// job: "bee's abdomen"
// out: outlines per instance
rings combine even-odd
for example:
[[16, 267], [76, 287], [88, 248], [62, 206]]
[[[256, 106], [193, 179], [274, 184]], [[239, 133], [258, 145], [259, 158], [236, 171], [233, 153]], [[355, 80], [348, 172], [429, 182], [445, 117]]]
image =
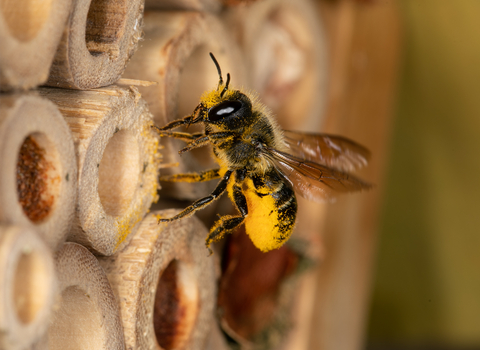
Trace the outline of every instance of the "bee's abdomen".
[[[293, 190], [281, 180], [274, 177], [270, 177], [267, 173], [266, 177], [253, 179], [247, 181], [248, 188], [245, 192], [249, 213], [245, 221], [246, 231], [257, 248], [263, 251], [267, 251], [278, 248], [283, 245], [290, 236], [293, 230], [296, 218], [297, 206], [296, 198]], [[267, 186], [263, 183], [268, 181], [274, 181]]]

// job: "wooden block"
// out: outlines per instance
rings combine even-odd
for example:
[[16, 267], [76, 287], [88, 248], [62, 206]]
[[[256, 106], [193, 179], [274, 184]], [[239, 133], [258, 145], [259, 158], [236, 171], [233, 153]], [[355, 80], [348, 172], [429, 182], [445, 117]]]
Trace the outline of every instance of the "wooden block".
[[20, 2], [15, 0], [7, 0], [0, 3], [0, 40], [1, 44], [0, 57], [0, 90], [29, 89], [45, 82], [48, 78], [49, 70], [63, 31], [71, 6], [71, 0], [55, 0], [47, 1], [25, 0]]
[[159, 217], [169, 217], [176, 214], [176, 210], [166, 210], [151, 213], [144, 219], [139, 229], [125, 249], [110, 257], [103, 257], [99, 259], [120, 302], [126, 345], [128, 349], [172, 349], [203, 349], [214, 322], [213, 310], [216, 296], [215, 285], [215, 255], [208, 258], [208, 252], [205, 247], [204, 240], [208, 232], [198, 219], [192, 218], [173, 222], [168, 225], [157, 223]]
[[[237, 46], [231, 39], [218, 19], [210, 15], [196, 12], [165, 12], [161, 13], [147, 12], [145, 16], [145, 40], [127, 68], [123, 77], [158, 82], [156, 86], [138, 87], [153, 114], [156, 125], [162, 126], [168, 122], [192, 113], [204, 91], [217, 87], [218, 76], [215, 66], [209, 56], [209, 51], [214, 53], [222, 68], [224, 76], [229, 71], [232, 77], [231, 86], [241, 86], [246, 84], [242, 57]], [[164, 163], [179, 163], [179, 166], [171, 169], [165, 169], [165, 174], [203, 170], [216, 166], [213, 162], [210, 149], [206, 147], [179, 156], [178, 152], [186, 143], [167, 138], [161, 142], [165, 146]], [[161, 194], [182, 199], [197, 199], [213, 190], [215, 182], [191, 184], [187, 183], [165, 184]], [[201, 131], [193, 126], [188, 131]]]
[[261, 100], [273, 111], [283, 128], [310, 131], [319, 129], [324, 113], [327, 82], [329, 67], [327, 61], [327, 45], [321, 24], [314, 4], [309, 0], [266, 0], [252, 3], [246, 6], [234, 7], [221, 17], [229, 30], [234, 34], [244, 53], [248, 70], [248, 76], [252, 89], [259, 93]]
[[75, 243], [65, 243], [61, 250], [56, 254], [56, 270], [58, 275], [61, 297], [48, 327], [47, 334], [35, 346], [35, 350], [86, 349], [111, 350], [125, 350], [125, 344], [122, 325], [119, 310], [119, 304], [104, 272], [97, 260], [85, 247]]
[[47, 328], [57, 294], [57, 282], [55, 274], [54, 261], [51, 251], [33, 229], [25, 227], [0, 225], [0, 277], [2, 282], [0, 286], [0, 348], [11, 350], [27, 348], [41, 337]]
[[95, 90], [84, 91], [44, 88], [39, 89], [39, 93], [55, 103], [70, 127], [75, 143], [75, 149], [78, 166], [78, 188], [76, 216], [68, 239], [85, 245], [100, 254], [107, 255], [113, 254], [127, 238], [144, 216], [152, 203], [157, 197], [158, 184], [157, 180], [160, 159], [158, 134], [152, 129], [152, 117], [135, 87], [127, 87], [111, 86]]
[[5, 94], [0, 96], [0, 222], [35, 227], [51, 249], [55, 250], [65, 239], [73, 220], [76, 196], [77, 165], [75, 159], [73, 140], [69, 129], [61, 114], [53, 103], [34, 94]]
[[360, 175], [376, 186], [369, 192], [342, 197], [327, 209], [327, 217], [323, 238], [325, 249], [325, 258], [318, 272], [316, 281], [317, 297], [313, 307], [312, 328], [308, 348], [323, 350], [336, 349], [362, 349], [367, 319], [368, 304], [374, 265], [380, 214], [382, 209], [382, 197], [385, 180], [384, 175], [387, 160], [397, 77], [401, 54], [401, 28], [397, 2], [361, 2], [350, 0], [342, 0], [335, 2], [319, 1], [329, 37], [332, 67], [328, 98], [328, 105], [324, 128], [326, 132], [342, 134], [366, 146], [373, 153], [369, 166], [361, 170]]
[[109, 85], [118, 80], [123, 72], [128, 61], [135, 51], [142, 34], [143, 0], [108, 0], [104, 1], [74, 0], [73, 7], [53, 62], [49, 77], [46, 84], [50, 86], [78, 89], [85, 89], [96, 88]]

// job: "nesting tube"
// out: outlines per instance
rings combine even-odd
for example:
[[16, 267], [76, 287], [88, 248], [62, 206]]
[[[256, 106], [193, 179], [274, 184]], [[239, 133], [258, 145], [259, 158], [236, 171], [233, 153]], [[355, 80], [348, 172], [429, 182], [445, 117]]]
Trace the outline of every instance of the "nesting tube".
[[54, 261], [51, 251], [33, 229], [26, 227], [0, 225], [0, 277], [2, 282], [0, 286], [0, 349], [24, 349], [36, 342], [46, 331], [57, 293], [57, 282], [55, 274]]
[[76, 216], [68, 239], [86, 246], [99, 254], [112, 255], [126, 239], [146, 213], [152, 202], [157, 198], [159, 156], [158, 151], [158, 135], [152, 128], [152, 116], [137, 90], [133, 87], [110, 86], [110, 87], [87, 91], [42, 88], [38, 91], [56, 104], [70, 127], [73, 135], [78, 166], [77, 201]]
[[47, 80], [51, 64], [61, 38], [71, 5], [72, 0], [55, 0], [47, 1], [25, 0], [20, 1], [14, 0], [1, 0], [0, 5], [0, 40], [1, 44], [0, 57], [0, 90], [28, 89], [43, 83]]
[[273, 112], [284, 129], [302, 129], [308, 131], [319, 130], [322, 120], [326, 95], [328, 66], [327, 61], [327, 47], [316, 5], [310, 0], [266, 0], [255, 2], [243, 7], [235, 7], [222, 17], [228, 29], [233, 32], [245, 55], [252, 88], [259, 93], [262, 100]]
[[215, 295], [215, 275], [214, 266], [215, 256], [209, 258], [204, 241], [208, 230], [194, 217], [167, 224], [158, 224], [159, 217], [169, 217], [179, 213], [173, 209], [151, 213], [144, 219], [139, 229], [126, 248], [111, 257], [103, 257], [99, 259], [119, 300], [124, 328], [126, 347], [133, 349], [154, 349], [159, 347], [163, 349], [203, 349], [214, 320], [213, 311]]
[[68, 126], [55, 105], [49, 101], [33, 94], [0, 95], [0, 222], [33, 226], [52, 249], [56, 249], [65, 239], [73, 219], [75, 206], [77, 170], [73, 140]]
[[71, 13], [55, 56], [47, 83], [48, 86], [82, 89], [96, 88], [109, 85], [115, 82], [123, 72], [129, 59], [133, 54], [141, 37], [142, 29], [143, 4], [141, 0], [75, 0], [73, 4]]
[[221, 8], [222, 4], [220, 0], [145, 0], [145, 4], [146, 10], [184, 10], [197, 11], [218, 12]]
[[[191, 114], [199, 102], [203, 92], [216, 88], [218, 81], [218, 74], [208, 52], [213, 52], [222, 68], [224, 80], [228, 71], [232, 76], [231, 87], [242, 87], [246, 83], [243, 61], [238, 47], [217, 18], [209, 14], [194, 12], [170, 12], [145, 12], [144, 21], [145, 40], [125, 71], [124, 77], [159, 82], [154, 86], [138, 88], [148, 103], [156, 124], [161, 127], [168, 122]], [[178, 164], [176, 168], [166, 169], [161, 174], [199, 171], [215, 167], [208, 146], [184, 154], [180, 157], [177, 151], [185, 146], [185, 142], [164, 137], [162, 143], [165, 147], [164, 153], [164, 164]], [[169, 183], [162, 184], [162, 195], [183, 199], [195, 199], [210, 192], [215, 186], [214, 182], [192, 184], [186, 183], [175, 184]], [[202, 131], [196, 126], [191, 126], [187, 132]]]
[[118, 302], [104, 272], [95, 257], [84, 247], [75, 243], [65, 243], [61, 249], [57, 252], [55, 262], [59, 285], [60, 299], [51, 318], [46, 334], [36, 345], [36, 349], [40, 350], [81, 349], [120, 350], [125, 349], [122, 324], [120, 318]]

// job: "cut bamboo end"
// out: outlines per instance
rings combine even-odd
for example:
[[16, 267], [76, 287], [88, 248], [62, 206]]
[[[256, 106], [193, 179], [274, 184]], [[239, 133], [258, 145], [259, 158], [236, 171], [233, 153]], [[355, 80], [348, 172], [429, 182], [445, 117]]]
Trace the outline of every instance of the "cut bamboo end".
[[47, 1], [25, 0], [20, 1], [14, 0], [1, 0], [0, 5], [0, 40], [2, 47], [0, 51], [0, 90], [28, 89], [43, 83], [47, 80], [50, 67], [65, 25], [71, 5], [71, 0], [51, 0]]
[[72, 136], [68, 127], [55, 105], [48, 101], [32, 94], [0, 95], [0, 170], [0, 221], [7, 223], [34, 226], [52, 250], [56, 249], [65, 239], [74, 215], [76, 191], [77, 167]]
[[102, 255], [112, 255], [136, 228], [136, 224], [141, 221], [153, 201], [157, 200], [158, 172], [160, 156], [158, 152], [159, 144], [158, 135], [152, 127], [152, 117], [136, 88], [130, 87], [112, 86], [96, 90], [84, 91], [42, 88], [38, 92], [55, 103], [67, 122], [73, 134], [78, 165], [78, 186], [76, 218], [68, 239], [84, 245]]
[[197, 11], [212, 12], [216, 12], [220, 11], [222, 4], [220, 0], [145, 0], [145, 6], [146, 10], [156, 10], [154, 11], [163, 10], [178, 10]]
[[329, 70], [327, 64], [327, 47], [316, 8], [310, 0], [267, 0], [256, 2], [244, 7], [234, 8], [226, 15], [222, 17], [239, 42], [245, 54], [249, 68], [249, 77], [252, 82], [252, 88], [258, 92], [263, 102], [272, 109], [283, 128], [290, 129], [318, 130], [321, 124], [325, 106], [327, 77]]
[[57, 292], [57, 286], [53, 258], [50, 250], [31, 228], [15, 226], [1, 226], [0, 227], [0, 278], [2, 282], [0, 286], [0, 349], [25, 349], [36, 341], [46, 330]]
[[[216, 88], [218, 81], [218, 75], [214, 64], [209, 56], [209, 52], [214, 53], [222, 68], [224, 79], [228, 71], [232, 77], [231, 86], [240, 87], [246, 83], [244, 66], [238, 46], [231, 39], [217, 18], [207, 14], [195, 12], [165, 12], [161, 13], [147, 12], [144, 17], [145, 40], [125, 71], [124, 77], [158, 82], [158, 85], [138, 88], [149, 105], [157, 126], [163, 126], [169, 121], [191, 114], [198, 103], [203, 92]], [[165, 174], [173, 172], [190, 172], [214, 166], [210, 151], [205, 147], [179, 156], [178, 152], [186, 143], [166, 138], [161, 142], [165, 145], [164, 156], [164, 163], [179, 163], [179, 167], [166, 170]], [[195, 199], [213, 190], [213, 183], [189, 184], [170, 184], [166, 183], [162, 192], [164, 195], [182, 199]], [[192, 126], [188, 132], [201, 131]]]
[[65, 243], [61, 250], [56, 254], [56, 267], [61, 295], [61, 299], [52, 318], [45, 338], [37, 345], [38, 349], [60, 350], [67, 349], [84, 349], [115, 350], [125, 349], [125, 345], [118, 303], [106, 276], [96, 258], [84, 247], [75, 243]]
[[120, 78], [129, 59], [133, 54], [142, 35], [143, 2], [139, 0], [78, 0], [73, 2], [73, 8], [53, 62], [47, 85], [57, 87], [63, 87], [77, 89], [90, 89], [110, 85]]
[[207, 257], [208, 253], [205, 247], [206, 228], [194, 217], [166, 224], [158, 224], [159, 217], [170, 217], [179, 212], [175, 210], [151, 212], [143, 221], [139, 229], [126, 248], [111, 257], [103, 257], [99, 259], [119, 300], [123, 300], [120, 305], [127, 348], [140, 349], [203, 349], [214, 319], [213, 311], [215, 295], [215, 282], [214, 257]]

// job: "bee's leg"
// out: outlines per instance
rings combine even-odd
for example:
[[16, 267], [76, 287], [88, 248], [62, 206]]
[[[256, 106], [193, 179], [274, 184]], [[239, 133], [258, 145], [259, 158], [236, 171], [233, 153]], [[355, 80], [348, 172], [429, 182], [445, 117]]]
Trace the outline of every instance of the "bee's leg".
[[212, 180], [220, 177], [220, 169], [219, 168], [215, 169], [212, 169], [198, 173], [190, 173], [180, 174], [161, 176], [159, 181], [178, 182], [203, 182]]
[[200, 103], [195, 109], [192, 114], [185, 117], [181, 119], [175, 120], [160, 128], [157, 127], [158, 130], [163, 131], [170, 130], [178, 127], [182, 125], [187, 125], [187, 129], [189, 127], [188, 126], [197, 122], [201, 121], [202, 117], [202, 113], [204, 106]]
[[208, 134], [207, 136], [200, 137], [195, 139], [191, 142], [185, 147], [179, 151], [179, 154], [189, 151], [193, 149], [207, 145], [210, 141]]
[[242, 216], [235, 216], [227, 215], [222, 217], [215, 223], [211, 229], [209, 234], [206, 239], [206, 246], [210, 251], [210, 244], [217, 241], [221, 240], [225, 235], [231, 233], [233, 229], [242, 224], [248, 214], [247, 202], [245, 197], [239, 185], [235, 184], [233, 188], [233, 197], [235, 204], [241, 215]]
[[171, 218], [165, 219], [161, 219], [157, 222], [168, 222], [176, 220], [182, 218], [188, 217], [192, 215], [197, 211], [204, 208], [221, 195], [222, 195], [226, 188], [229, 180], [233, 170], [228, 170], [225, 174], [222, 179], [218, 184], [214, 191], [208, 196], [200, 199], [196, 201], [191, 205], [186, 208], [178, 214]]
[[160, 137], [171, 137], [183, 140], [184, 141], [188, 142], [204, 136], [204, 133], [194, 133], [192, 134], [184, 132], [176, 132], [166, 131], [162, 130], [155, 126], [153, 126], [157, 131]]

